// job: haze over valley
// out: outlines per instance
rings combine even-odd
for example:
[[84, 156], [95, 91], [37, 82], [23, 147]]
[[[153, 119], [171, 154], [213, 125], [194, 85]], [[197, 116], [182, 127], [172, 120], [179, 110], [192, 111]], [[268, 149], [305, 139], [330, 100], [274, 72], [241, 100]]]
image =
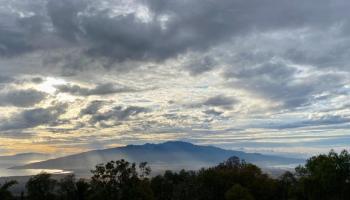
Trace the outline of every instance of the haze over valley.
[[224, 161], [233, 156], [239, 157], [247, 162], [256, 164], [264, 169], [278, 169], [289, 170], [304, 162], [306, 160], [287, 157], [266, 155], [251, 153], [247, 153], [239, 151], [226, 150], [211, 146], [201, 146], [179, 141], [172, 141], [164, 143], [158, 144], [130, 145], [122, 147], [90, 151], [72, 155], [55, 158], [50, 157], [49, 155], [32, 153], [15, 155], [15, 156], [2, 157], [0, 176], [19, 176], [34, 175], [43, 171], [56, 174], [69, 173], [74, 173], [79, 177], [90, 177], [90, 172], [96, 165], [110, 161], [124, 159], [135, 163], [147, 162], [153, 171], [153, 175], [159, 174], [167, 170], [179, 171], [183, 169], [190, 170], [198, 170], [202, 168], [211, 167], [216, 165]]

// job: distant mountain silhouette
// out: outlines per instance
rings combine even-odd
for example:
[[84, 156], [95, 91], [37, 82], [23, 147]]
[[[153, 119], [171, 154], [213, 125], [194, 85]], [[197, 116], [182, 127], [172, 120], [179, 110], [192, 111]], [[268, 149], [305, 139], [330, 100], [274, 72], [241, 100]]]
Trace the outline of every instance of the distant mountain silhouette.
[[23, 154], [18, 154], [6, 156], [0, 156], [0, 168], [4, 168], [13, 166], [14, 165], [22, 165], [27, 164], [32, 162], [36, 162], [46, 160], [52, 158], [53, 158], [50, 154], [32, 153], [21, 153]]
[[125, 159], [132, 162], [138, 162], [136, 163], [147, 161], [154, 171], [169, 169], [173, 170], [186, 169], [198, 169], [202, 167], [214, 166], [232, 156], [236, 156], [247, 161], [258, 165], [264, 167], [275, 165], [283, 165], [299, 163], [303, 163], [304, 160], [299, 159], [265, 155], [254, 153], [247, 153], [240, 151], [227, 150], [211, 146], [202, 146], [180, 141], [172, 141], [159, 144], [129, 145], [124, 147], [120, 147], [100, 150], [96, 150], [48, 160], [21, 166], [12, 167], [12, 169], [61, 169], [77, 171], [88, 171], [93, 168], [96, 164], [103, 163], [112, 160]]
[[11, 161], [22, 161], [24, 162], [34, 160], [43, 160], [47, 159], [52, 158], [52, 155], [48, 154], [38, 153], [22, 153], [20, 154], [11, 155], [5, 156], [0, 156], [0, 160], [2, 161], [6, 160]]

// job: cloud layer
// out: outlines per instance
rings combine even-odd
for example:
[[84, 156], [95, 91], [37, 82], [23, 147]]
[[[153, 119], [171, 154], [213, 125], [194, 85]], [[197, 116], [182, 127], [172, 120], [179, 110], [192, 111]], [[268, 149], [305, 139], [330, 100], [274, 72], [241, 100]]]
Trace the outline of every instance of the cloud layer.
[[[296, 151], [310, 143], [311, 148], [302, 152], [318, 151], [345, 146], [336, 138], [343, 138], [349, 126], [350, 46], [348, 8], [350, 4], [348, 0], [265, 0], [176, 0], [172, 1], [152, 0], [104, 0], [100, 1], [84, 0], [0, 0], [0, 110], [3, 114], [0, 124], [0, 132], [7, 134], [30, 133], [40, 138], [41, 144], [60, 149], [72, 148], [89, 149], [97, 143], [104, 146], [174, 139], [183, 139], [201, 143], [215, 144], [230, 148], [245, 148], [252, 151]], [[13, 144], [23, 145], [33, 141], [19, 137], [12, 140]], [[286, 149], [282, 149], [284, 143], [288, 144]]]

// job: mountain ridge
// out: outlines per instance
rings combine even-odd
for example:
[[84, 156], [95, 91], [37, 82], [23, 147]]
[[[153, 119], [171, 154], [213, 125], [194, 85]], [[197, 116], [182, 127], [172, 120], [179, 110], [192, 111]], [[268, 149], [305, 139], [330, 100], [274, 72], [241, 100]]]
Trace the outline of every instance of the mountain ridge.
[[279, 165], [283, 164], [300, 163], [304, 161], [301, 159], [291, 158], [253, 153], [247, 153], [242, 151], [228, 150], [213, 146], [208, 146], [196, 145], [188, 142], [178, 141], [169, 141], [157, 144], [148, 143], [141, 145], [130, 145], [119, 147], [89, 151], [71, 155], [23, 165], [11, 167], [11, 169], [61, 169], [77, 171], [88, 171], [98, 164], [107, 162], [111, 160], [125, 159], [131, 162], [148, 162], [152, 169], [158, 170], [163, 169], [178, 170], [183, 168], [186, 169], [198, 169], [202, 167], [214, 166], [232, 156], [236, 156], [247, 161], [260, 166], [266, 166], [275, 164]]

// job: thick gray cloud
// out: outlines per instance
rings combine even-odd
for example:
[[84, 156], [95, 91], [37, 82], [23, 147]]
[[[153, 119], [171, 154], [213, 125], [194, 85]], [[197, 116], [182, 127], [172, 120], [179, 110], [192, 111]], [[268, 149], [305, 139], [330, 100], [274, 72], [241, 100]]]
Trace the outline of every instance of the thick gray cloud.
[[198, 75], [211, 70], [216, 67], [216, 61], [211, 57], [208, 56], [203, 58], [201, 57], [197, 59], [192, 59], [189, 63], [185, 65], [185, 67], [189, 72], [192, 76]]
[[223, 112], [215, 110], [216, 109], [208, 109], [210, 110], [206, 110], [202, 112], [208, 115], [210, 115], [219, 116], [223, 114]]
[[43, 29], [43, 9], [42, 9], [45, 5], [45, 0], [39, 0], [35, 1], [1, 1], [0, 14], [0, 56], [13, 56], [25, 53], [30, 52], [37, 49], [42, 43], [38, 38], [44, 39], [44, 37], [40, 37]]
[[285, 108], [295, 108], [307, 105], [315, 101], [315, 96], [325, 91], [331, 91], [340, 88], [346, 84], [346, 75], [336, 73], [318, 74], [310, 76], [302, 76], [302, 71], [296, 68], [282, 62], [270, 62], [252, 65], [242, 65], [229, 68], [225, 71], [224, 76], [228, 81], [227, 83], [231, 87], [248, 91], [255, 95], [258, 95], [264, 98], [278, 103]]
[[[233, 85], [253, 92], [257, 92], [270, 99], [280, 101], [287, 107], [297, 107], [308, 103], [310, 97], [322, 89], [317, 89], [318, 81], [314, 83], [306, 82], [298, 84], [286, 83], [296, 81], [295, 76], [298, 72], [287, 64], [281, 67], [271, 66], [271, 59], [276, 57], [296, 64], [313, 65], [317, 68], [339, 68], [343, 70], [348, 70], [348, 40], [349, 23], [346, 7], [350, 5], [347, 0], [322, 1], [310, 0], [306, 1], [270, 0], [265, 1], [253, 0], [221, 0], [161, 1], [157, 0], [139, 1], [132, 1], [127, 7], [119, 7], [127, 3], [122, 1], [118, 2], [110, 0], [99, 2], [87, 0], [39, 0], [34, 2], [24, 1], [4, 1], [0, 12], [1, 16], [0, 25], [0, 48], [3, 55], [14, 55], [50, 47], [73, 47], [79, 49], [79, 53], [63, 58], [68, 60], [63, 67], [65, 72], [71, 73], [70, 68], [82, 70], [89, 62], [81, 62], [81, 58], [89, 57], [88, 61], [95, 62], [100, 58], [103, 66], [112, 66], [116, 61], [135, 60], [153, 60], [160, 61], [193, 51], [202, 52], [233, 40], [249, 40], [250, 35], [258, 33], [274, 34], [279, 31], [307, 30], [306, 36], [289, 39], [273, 39], [272, 47], [282, 52], [269, 51], [269, 46], [265, 44], [254, 48], [243, 49], [237, 58], [231, 62], [232, 67], [225, 75]], [[220, 62], [207, 54], [202, 58], [196, 58], [184, 66], [193, 76], [216, 68]], [[88, 95], [98, 91], [93, 91], [75, 86], [68, 87], [63, 90], [81, 95]], [[332, 27], [336, 30], [336, 34], [326, 34]], [[144, 7], [143, 13], [136, 9], [139, 5]], [[108, 93], [111, 88], [98, 88]], [[248, 61], [249, 59], [257, 61], [260, 66]], [[246, 63], [244, 69], [236, 64]], [[235, 49], [226, 49], [235, 53]], [[50, 62], [44, 64], [52, 67]], [[335, 78], [336, 83], [342, 82]], [[277, 46], [280, 42], [284, 46]], [[333, 88], [339, 84], [332, 84]], [[319, 41], [323, 46], [314, 41]]]
[[67, 104], [59, 104], [54, 106], [46, 108], [41, 108], [27, 109], [14, 114], [9, 118], [5, 120], [3, 120], [0, 124], [0, 130], [3, 131], [32, 128], [37, 126], [44, 125], [48, 125], [52, 126], [56, 125], [60, 123], [59, 117], [66, 112], [67, 106]]
[[[37, 45], [28, 43], [29, 30], [50, 35], [57, 33], [57, 35], [68, 41], [78, 41], [87, 48], [87, 54], [108, 57], [113, 61], [133, 59], [140, 60], [146, 59], [161, 60], [173, 57], [189, 50], [203, 50], [238, 35], [245, 34], [250, 31], [263, 31], [309, 27], [314, 28], [321, 28], [343, 22], [347, 26], [345, 19], [347, 11], [345, 7], [349, 6], [349, 2], [345, 0], [325, 1], [320, 2], [313, 0], [305, 1], [271, 0], [265, 1], [251, 0], [247, 1], [239, 0], [222, 0], [160, 1], [156, 0], [142, 1], [134, 1], [135, 7], [142, 5], [148, 8], [149, 18], [145, 23], [138, 15], [139, 13], [131, 11], [112, 15], [116, 12], [116, 6], [123, 2], [104, 1], [104, 4], [86, 0], [51, 0], [47, 1], [39, 1], [28, 7], [18, 6], [18, 12], [9, 16], [1, 22], [12, 20], [12, 29], [2, 26], [0, 43], [2, 44], [2, 52], [7, 54], [22, 53]], [[25, 19], [29, 20], [23, 24], [31, 24], [27, 27], [20, 27], [15, 23]], [[28, 17], [20, 17], [18, 13], [23, 11], [35, 13]], [[44, 26], [49, 23], [54, 27], [54, 32]], [[46, 8], [47, 16], [43, 16], [42, 7]]]
[[230, 109], [236, 104], [240, 102], [236, 99], [231, 97], [229, 97], [222, 95], [218, 95], [213, 97], [212, 97], [203, 102], [203, 105], [214, 107], [219, 107], [227, 109]]
[[35, 78], [31, 78], [30, 81], [37, 84], [41, 83], [45, 80], [43, 78], [39, 77], [33, 77]]
[[47, 97], [47, 94], [33, 89], [28, 89], [30, 90], [14, 90], [0, 93], [0, 106], [11, 106], [24, 107], [28, 107], [33, 106], [43, 100]]
[[31, 46], [26, 42], [27, 39], [23, 33], [15, 30], [7, 29], [4, 27], [0, 27], [0, 36], [1, 34], [0, 41], [0, 55], [9, 56], [22, 53], [27, 52], [31, 50]]
[[136, 116], [141, 113], [145, 113], [149, 111], [149, 109], [143, 107], [133, 106], [121, 107], [123, 106], [116, 106], [106, 111], [95, 113], [91, 117], [91, 118], [90, 122], [94, 124], [97, 123], [102, 123], [108, 121], [113, 121], [117, 123], [119, 123], [122, 121], [128, 120], [131, 117]]
[[0, 75], [0, 84], [4, 84], [9, 83], [13, 81], [14, 81], [14, 79], [10, 77], [6, 76], [4, 76]]
[[108, 121], [113, 123], [113, 125], [120, 124], [121, 124], [121, 122], [129, 120], [129, 118], [134, 117], [142, 113], [146, 113], [150, 111], [148, 108], [136, 106], [115, 106], [111, 108], [107, 108], [103, 107], [106, 106], [112, 102], [97, 100], [91, 102], [84, 108], [80, 110], [79, 116], [82, 117], [86, 116], [90, 116], [90, 120], [89, 121], [92, 125], [99, 124], [103, 126], [107, 126]]
[[87, 88], [81, 87], [77, 85], [61, 85], [57, 86], [58, 92], [64, 93], [68, 93], [74, 95], [81, 96], [100, 95], [105, 95], [119, 93], [132, 92], [136, 91], [134, 89], [128, 88], [124, 86], [120, 86], [115, 84], [110, 83], [106, 83], [104, 84], [100, 84], [93, 88]]
[[59, 35], [65, 39], [66, 39], [73, 42], [77, 40], [77, 34], [81, 33], [80, 32], [79, 24], [78, 19], [78, 13], [83, 10], [86, 4], [86, 1], [78, 0], [48, 0], [47, 6], [47, 10], [50, 18], [55, 29]]
[[86, 107], [81, 110], [79, 116], [90, 115], [94, 115], [98, 113], [98, 111], [108, 102], [103, 101], [95, 100], [97, 101], [93, 101], [89, 103]]

